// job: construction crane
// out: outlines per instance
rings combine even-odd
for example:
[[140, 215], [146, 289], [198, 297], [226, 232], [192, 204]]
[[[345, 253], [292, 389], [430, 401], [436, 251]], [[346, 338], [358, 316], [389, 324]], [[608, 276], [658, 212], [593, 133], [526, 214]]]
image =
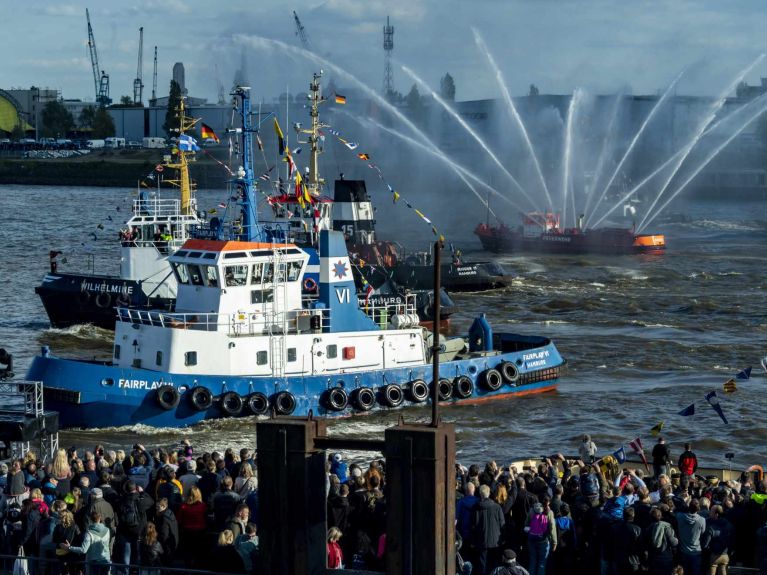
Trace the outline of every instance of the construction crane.
[[102, 70], [100, 70], [96, 45], [88, 10], [86, 7], [86, 14], [88, 34], [88, 45], [94, 79], [95, 99], [99, 106], [104, 107], [111, 103], [109, 96], [109, 76]]
[[157, 45], [154, 48], [154, 65], [153, 70], [152, 93], [152, 98], [150, 102], [150, 106], [154, 106], [156, 102], [157, 77]]
[[138, 55], [137, 74], [133, 84], [133, 99], [134, 105], [141, 105], [143, 98], [143, 26], [139, 30], [140, 34]]
[[296, 29], [296, 34], [300, 39], [302, 45], [307, 51], [312, 51], [311, 45], [310, 43], [304, 27], [301, 22], [295, 10], [293, 13]]

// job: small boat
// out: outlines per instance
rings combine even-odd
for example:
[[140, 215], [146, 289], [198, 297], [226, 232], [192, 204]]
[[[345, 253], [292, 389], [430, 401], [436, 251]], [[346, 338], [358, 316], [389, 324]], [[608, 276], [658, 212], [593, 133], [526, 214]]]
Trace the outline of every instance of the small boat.
[[[314, 296], [304, 292], [311, 254], [290, 241], [280, 242], [258, 222], [252, 169], [238, 169], [235, 185], [242, 210], [234, 227], [211, 222], [200, 226], [200, 237], [189, 239], [167, 259], [179, 289], [174, 312], [118, 307], [112, 358], [106, 362], [58, 358], [46, 347], [33, 360], [26, 377], [44, 383], [46, 407], [59, 411], [63, 427], [121, 426], [139, 423], [155, 426], [184, 426], [215, 418], [265, 414], [339, 416], [424, 404], [435, 387], [441, 401], [448, 403], [476, 403], [555, 389], [565, 363], [553, 342], [542, 336], [494, 332], [483, 314], [475, 320], [466, 336], [433, 341], [433, 336], [422, 327], [411, 295], [398, 307], [361, 306], [343, 233], [325, 228], [317, 233], [318, 285]], [[252, 150], [249, 87], [239, 87], [234, 90], [243, 119], [242, 150], [246, 158]], [[439, 354], [441, 378], [430, 382], [434, 350]]]
[[524, 215], [520, 226], [514, 229], [508, 227], [501, 223], [495, 227], [487, 223], [480, 223], [473, 232], [479, 237], [484, 249], [496, 253], [519, 252], [537, 252], [567, 254], [584, 254], [621, 255], [642, 253], [663, 252], [666, 248], [664, 235], [652, 234], [638, 234], [631, 228], [606, 228], [586, 229], [581, 224], [574, 228], [564, 228], [561, 224], [559, 214], [532, 212]]

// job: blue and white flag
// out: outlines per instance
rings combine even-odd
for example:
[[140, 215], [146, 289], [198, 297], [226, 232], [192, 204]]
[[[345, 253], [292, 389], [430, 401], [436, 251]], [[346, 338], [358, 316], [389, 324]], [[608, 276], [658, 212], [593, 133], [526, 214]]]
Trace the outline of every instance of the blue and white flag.
[[723, 413], [722, 409], [720, 405], [715, 391], [710, 391], [705, 397], [706, 400], [712, 407], [717, 413], [725, 424], [729, 424], [727, 420]]
[[677, 413], [679, 414], [677, 415], [684, 416], [690, 416], [694, 415], [695, 411], [695, 406], [696, 405], [692, 404]]
[[752, 367], [750, 366], [745, 369], [739, 372], [736, 376], [737, 380], [738, 379], [746, 380], [749, 379], [752, 371]]
[[619, 464], [623, 464], [626, 460], [626, 455], [625, 450], [623, 446], [622, 446], [616, 451], [615, 451], [613, 455]]
[[199, 151], [200, 149], [198, 145], [196, 140], [192, 137], [186, 134], [179, 135], [178, 144], [178, 149], [181, 151]]

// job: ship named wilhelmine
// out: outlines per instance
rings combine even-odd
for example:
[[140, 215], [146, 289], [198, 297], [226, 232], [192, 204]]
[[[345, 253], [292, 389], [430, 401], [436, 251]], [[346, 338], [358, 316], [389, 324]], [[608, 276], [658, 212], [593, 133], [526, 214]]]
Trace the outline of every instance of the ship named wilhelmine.
[[[252, 164], [253, 134], [258, 130], [250, 125], [249, 87], [234, 89], [244, 119], [241, 133], [243, 166], [237, 170], [234, 183], [241, 210], [235, 225], [210, 225], [167, 258], [179, 290], [174, 311], [118, 307], [112, 358], [106, 361], [58, 358], [46, 347], [32, 362], [27, 377], [45, 382], [46, 405], [60, 412], [62, 426], [73, 427], [119, 426], [140, 423], [156, 426], [183, 426], [214, 418], [277, 414], [340, 416], [425, 403], [435, 385], [441, 402], [475, 403], [555, 389], [565, 363], [552, 341], [541, 336], [494, 332], [484, 315], [475, 319], [466, 337], [440, 338], [435, 347], [432, 335], [421, 326], [413, 296], [394, 308], [359, 301], [344, 235], [336, 230], [318, 231], [319, 283], [316, 294], [306, 294], [303, 288], [309, 269], [310, 253], [289, 241], [282, 241], [258, 222]], [[434, 349], [438, 349], [441, 378], [430, 382]]]

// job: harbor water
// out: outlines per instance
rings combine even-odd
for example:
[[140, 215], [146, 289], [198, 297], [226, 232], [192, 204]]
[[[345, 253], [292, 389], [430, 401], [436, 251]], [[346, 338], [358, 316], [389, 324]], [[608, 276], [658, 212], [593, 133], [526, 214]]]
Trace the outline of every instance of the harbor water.
[[[464, 259], [495, 259], [517, 278], [508, 289], [452, 296], [460, 309], [453, 317], [451, 331], [463, 334], [477, 313], [485, 312], [496, 330], [551, 336], [569, 364], [556, 392], [471, 406], [455, 406], [442, 409], [442, 419], [456, 423], [460, 461], [467, 464], [493, 458], [506, 462], [525, 456], [556, 452], [575, 453], [581, 433], [590, 433], [602, 452], [613, 451], [639, 436], [651, 448], [650, 428], [663, 420], [663, 433], [677, 456], [688, 439], [706, 465], [726, 467], [725, 452], [735, 452], [735, 465], [767, 464], [767, 426], [763, 425], [767, 402], [767, 377], [759, 362], [767, 353], [767, 216], [763, 203], [685, 201], [673, 207], [677, 217], [661, 217], [647, 232], [666, 234], [666, 254], [635, 256], [492, 255], [479, 251], [479, 241], [471, 235], [475, 220], [450, 230], [449, 240], [462, 248]], [[0, 257], [0, 345], [13, 354], [17, 376], [23, 376], [31, 358], [46, 344], [59, 356], [106, 360], [111, 354], [112, 332], [86, 326], [63, 330], [51, 329], [35, 290], [48, 268], [49, 249], [63, 250], [58, 270], [117, 274], [119, 265], [118, 230], [129, 214], [131, 195], [123, 189], [100, 188], [0, 186], [0, 209], [4, 219]], [[210, 421], [186, 430], [133, 427], [68, 431], [60, 435], [61, 445], [127, 447], [138, 441], [147, 445], [173, 445], [186, 436], [200, 449], [255, 446], [254, 418]], [[428, 420], [429, 407], [336, 420], [330, 426], [332, 434], [374, 438], [403, 415], [407, 421]], [[399, 242], [426, 245], [430, 238], [394, 228], [396, 221], [378, 219], [379, 237], [395, 234]], [[747, 366], [754, 368], [751, 380], [737, 382], [738, 392], [725, 395], [721, 384]], [[703, 396], [715, 389], [729, 423], [725, 425]], [[201, 208], [216, 206], [227, 194], [213, 191], [198, 194]], [[696, 415], [683, 418], [676, 413], [695, 402]]]

